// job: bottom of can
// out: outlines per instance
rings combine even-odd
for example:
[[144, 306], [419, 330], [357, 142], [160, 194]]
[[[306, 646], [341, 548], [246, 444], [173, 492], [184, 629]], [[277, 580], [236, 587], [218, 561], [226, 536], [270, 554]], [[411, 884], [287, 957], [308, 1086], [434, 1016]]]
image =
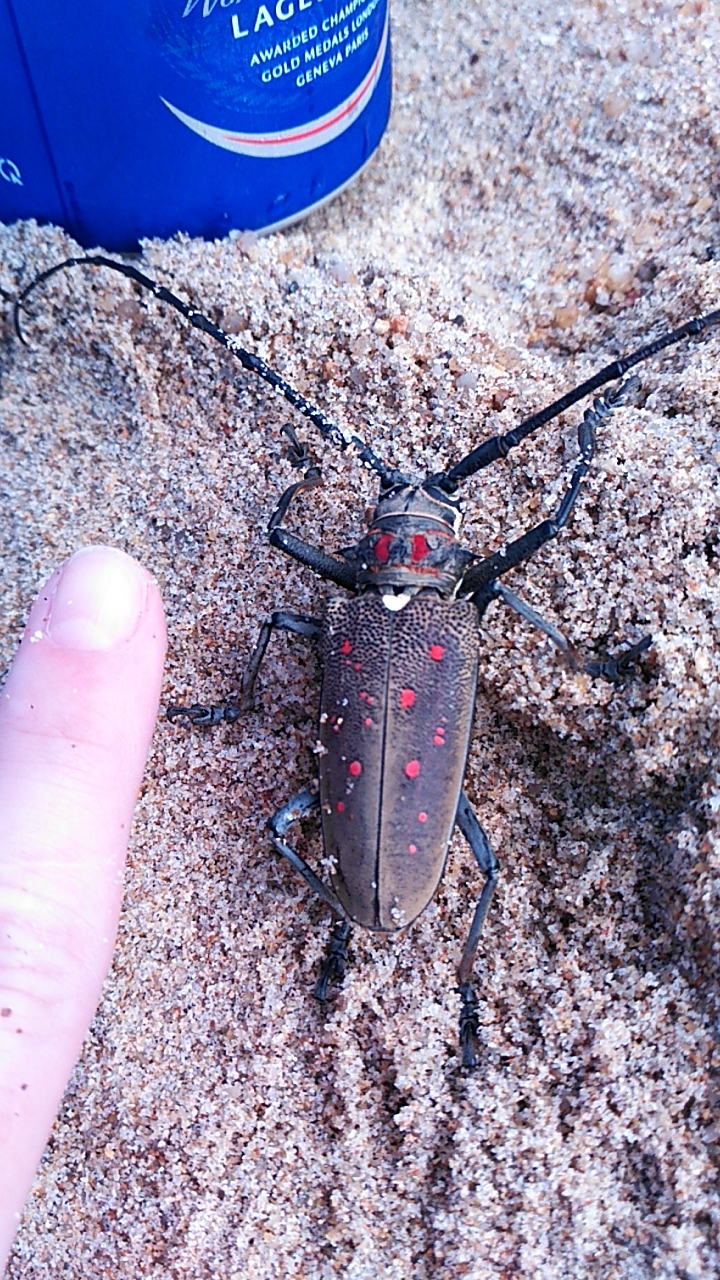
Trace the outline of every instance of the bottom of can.
[[381, 143], [378, 144], [359, 169], [340, 185], [317, 201], [285, 218], [256, 230], [257, 235], [266, 235], [283, 230], [307, 217], [311, 214], [320, 209], [336, 198], [360, 178], [375, 157]]

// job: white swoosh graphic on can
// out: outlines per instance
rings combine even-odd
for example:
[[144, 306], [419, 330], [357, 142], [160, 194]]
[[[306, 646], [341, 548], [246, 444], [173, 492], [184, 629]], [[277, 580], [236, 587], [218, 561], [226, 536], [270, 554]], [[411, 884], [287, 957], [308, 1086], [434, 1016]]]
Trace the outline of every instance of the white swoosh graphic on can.
[[182, 123], [213, 144], [240, 154], [259, 157], [283, 157], [303, 153], [324, 145], [340, 135], [357, 119], [371, 98], [381, 74], [388, 42], [389, 13], [386, 18], [381, 41], [375, 60], [363, 81], [348, 98], [325, 115], [289, 130], [259, 134], [238, 134], [199, 121], [186, 114], [162, 97], [161, 101]]

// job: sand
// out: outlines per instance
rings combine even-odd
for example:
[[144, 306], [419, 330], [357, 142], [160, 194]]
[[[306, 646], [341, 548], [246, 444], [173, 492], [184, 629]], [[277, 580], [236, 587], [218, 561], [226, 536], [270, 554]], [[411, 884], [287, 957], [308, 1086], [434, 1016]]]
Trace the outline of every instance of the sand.
[[[479, 950], [482, 1066], [470, 1077], [457, 1064], [455, 970], [481, 880], [461, 836], [453, 839], [443, 887], [416, 925], [390, 940], [357, 931], [345, 987], [324, 1018], [310, 995], [329, 931], [329, 915], [270, 847], [266, 818], [314, 775], [318, 668], [311, 646], [292, 636], [272, 640], [254, 714], [206, 734], [159, 721], [134, 827], [117, 955], [23, 1219], [8, 1274], [12, 1280], [52, 1277], [257, 1280], [469, 1280], [709, 1277], [719, 1275], [720, 841], [718, 830], [720, 464], [717, 332], [640, 367], [641, 390], [602, 430], [592, 476], [568, 529], [507, 582], [591, 658], [652, 633], [654, 645], [636, 677], [617, 686], [564, 670], [547, 639], [497, 604], [483, 623], [478, 702], [466, 787], [503, 865], [500, 885]], [[389, 462], [422, 473], [447, 464], [493, 431], [507, 429], [620, 353], [720, 302], [718, 192], [720, 21], [712, 3], [534, 5], [397, 0], [393, 10], [396, 87], [392, 125], [375, 161], [352, 190], [296, 228], [263, 240], [148, 242], [144, 268], [227, 326], [339, 422], [365, 436]], [[317, 612], [329, 589], [267, 546], [266, 525], [279, 493], [293, 478], [278, 428], [290, 418], [321, 459], [326, 484], [299, 502], [289, 527], [330, 550], [358, 540], [375, 493], [371, 480], [201, 335], [119, 277], [79, 271], [55, 279], [34, 302], [24, 350], [6, 325], [2, 357], [2, 657], [10, 659], [36, 586], [58, 561], [86, 542], [107, 541], [138, 556], [162, 584], [171, 638], [164, 702], [231, 697], [261, 621], [276, 606]], [[577, 409], [467, 486], [467, 545], [490, 551], [555, 509], [576, 457]], [[62, 231], [23, 224], [2, 231], [0, 284], [6, 295], [76, 248]], [[322, 856], [311, 822], [298, 840], [309, 859]]]

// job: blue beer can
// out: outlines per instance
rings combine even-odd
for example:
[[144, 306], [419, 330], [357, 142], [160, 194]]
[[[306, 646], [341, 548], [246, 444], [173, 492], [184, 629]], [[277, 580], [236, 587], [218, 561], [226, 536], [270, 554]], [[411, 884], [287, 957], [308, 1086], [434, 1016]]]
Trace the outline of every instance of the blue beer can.
[[388, 0], [127, 0], [113, 5], [95, 0], [0, 0], [0, 220], [30, 217], [63, 225], [81, 244], [122, 251], [135, 248], [140, 238], [184, 233], [214, 239], [234, 228], [259, 231], [281, 228], [329, 199], [357, 175], [377, 148], [388, 120], [392, 92]]

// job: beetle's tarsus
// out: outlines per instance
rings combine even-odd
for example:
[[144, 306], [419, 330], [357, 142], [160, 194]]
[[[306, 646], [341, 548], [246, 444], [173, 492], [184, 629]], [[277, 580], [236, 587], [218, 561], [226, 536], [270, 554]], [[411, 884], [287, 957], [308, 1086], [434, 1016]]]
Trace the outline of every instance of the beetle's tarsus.
[[478, 1066], [479, 1046], [478, 1001], [472, 986], [469, 982], [461, 984], [458, 988], [461, 999], [461, 1009], [459, 1021], [459, 1040], [462, 1053], [462, 1068], [473, 1071]]
[[327, 990], [330, 985], [341, 985], [347, 965], [347, 949], [351, 925], [346, 921], [342, 920], [337, 922], [332, 932], [324, 965], [313, 992], [314, 998], [324, 1005], [327, 1000]]
[[185, 716], [189, 723], [195, 727], [209, 727], [217, 725], [223, 722], [234, 723], [240, 718], [241, 708], [233, 704], [227, 704], [215, 706], [208, 706], [200, 704], [194, 704], [190, 706], [172, 705], [166, 709], [166, 718], [171, 722]]
[[286, 435], [290, 441], [290, 446], [287, 451], [287, 456], [293, 468], [307, 467], [319, 473], [320, 469], [314, 456], [311, 452], [308, 444], [299, 440], [295, 430], [291, 423], [285, 423], [281, 428], [282, 433]]
[[626, 676], [633, 676], [636, 672], [635, 660], [652, 645], [652, 636], [646, 636], [639, 642], [623, 651], [615, 658], [610, 658], [598, 661], [584, 663], [584, 671], [591, 676], [600, 677], [612, 682], [616, 682]]

